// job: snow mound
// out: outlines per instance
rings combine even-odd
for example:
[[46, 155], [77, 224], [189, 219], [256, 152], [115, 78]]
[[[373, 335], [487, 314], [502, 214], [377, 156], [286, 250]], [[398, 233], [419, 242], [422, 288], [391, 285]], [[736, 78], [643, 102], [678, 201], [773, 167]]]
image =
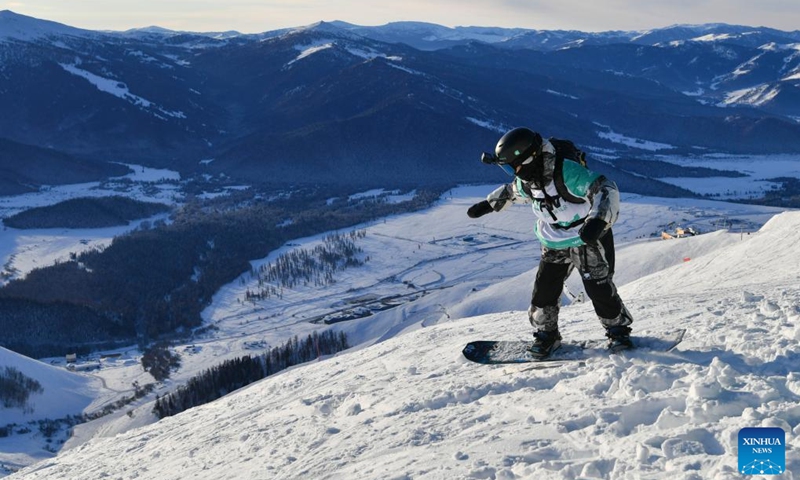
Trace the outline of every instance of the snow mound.
[[[437, 324], [264, 380], [212, 403], [113, 438], [98, 438], [18, 474], [26, 479], [163, 478], [231, 479], [235, 478], [420, 479], [462, 478], [529, 479], [630, 478], [672, 479], [680, 471], [682, 478], [737, 478], [737, 434], [744, 427], [779, 427], [787, 431], [787, 472], [800, 471], [800, 377], [795, 370], [800, 357], [800, 291], [797, 280], [800, 257], [792, 252], [799, 236], [800, 212], [783, 214], [757, 233], [629, 284], [622, 292], [635, 317], [635, 335], [654, 335], [672, 328], [689, 328], [685, 341], [673, 352], [634, 351], [616, 355], [598, 354], [583, 361], [527, 370], [524, 366], [481, 366], [466, 361], [460, 353], [466, 342], [482, 338], [513, 339], [528, 336], [523, 311], [498, 313]], [[562, 308], [562, 333], [566, 341], [600, 337], [601, 329], [589, 304], [578, 304]]]

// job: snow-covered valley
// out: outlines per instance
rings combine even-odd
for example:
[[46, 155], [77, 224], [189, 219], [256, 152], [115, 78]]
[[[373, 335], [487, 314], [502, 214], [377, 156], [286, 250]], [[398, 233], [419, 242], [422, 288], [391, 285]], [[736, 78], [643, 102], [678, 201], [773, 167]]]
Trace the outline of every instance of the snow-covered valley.
[[[530, 370], [518, 366], [490, 367], [468, 363], [459, 353], [465, 342], [480, 338], [522, 338], [529, 335], [523, 312], [512, 311], [448, 321], [280, 374], [214, 402], [141, 429], [87, 443], [21, 472], [21, 478], [448, 478], [738, 478], [736, 436], [741, 427], [782, 427], [787, 433], [787, 473], [781, 478], [793, 478], [800, 467], [797, 436], [800, 430], [800, 377], [796, 371], [800, 334], [798, 259], [790, 247], [799, 240], [800, 216], [794, 212], [777, 216], [759, 233], [699, 257], [632, 282], [621, 289], [636, 318], [636, 333], [643, 334], [683, 326], [690, 331], [681, 346], [672, 353], [636, 351], [619, 355], [590, 357], [585, 363]], [[570, 340], [597, 337], [600, 329], [589, 305], [577, 304], [563, 308], [562, 332]], [[523, 283], [518, 277], [504, 283]]]
[[[736, 478], [736, 432], [742, 427], [779, 426], [787, 431], [787, 469], [800, 470], [796, 439], [800, 422], [800, 378], [796, 372], [800, 335], [800, 258], [791, 250], [798, 240], [800, 216], [774, 208], [699, 200], [659, 199], [623, 194], [622, 215], [614, 230], [618, 247], [616, 284], [636, 319], [635, 334], [646, 335], [681, 327], [690, 331], [675, 353], [636, 351], [615, 356], [599, 355], [578, 364], [531, 370], [518, 367], [487, 367], [468, 363], [459, 353], [466, 342], [482, 338], [527, 339], [531, 332], [525, 316], [538, 253], [531, 230], [532, 216], [525, 206], [472, 221], [464, 212], [493, 187], [456, 188], [426, 211], [396, 216], [357, 227], [367, 233], [357, 242], [367, 263], [338, 273], [334, 284], [291, 288], [279, 299], [244, 302], [245, 292], [258, 284], [249, 272], [219, 291], [203, 318], [217, 330], [174, 349], [182, 355], [182, 368], [154, 392], [162, 395], [206, 368], [318, 329], [343, 329], [357, 347], [335, 356], [279, 374], [208, 404], [156, 423], [151, 397], [99, 420], [78, 426], [58, 457], [41, 448], [36, 432], [0, 439], [0, 463], [12, 469], [41, 461], [11, 478], [571, 478]], [[89, 374], [75, 374], [94, 386], [87, 411], [108, 402], [109, 389], [128, 393], [133, 382], [148, 382], [132, 348]], [[602, 332], [589, 304], [575, 302], [562, 308], [562, 331], [567, 342], [599, 337]], [[325, 325], [323, 319], [386, 298], [393, 308], [379, 308], [366, 317]], [[255, 268], [297, 248], [310, 248], [322, 242], [323, 235], [294, 241], [253, 264]], [[703, 235], [667, 241], [652, 236], [677, 225], [699, 229]], [[63, 380], [32, 402], [43, 407], [67, 388]], [[2, 423], [19, 422], [47, 412], [29, 413], [5, 409]], [[580, 280], [568, 280], [566, 302], [581, 295]]]

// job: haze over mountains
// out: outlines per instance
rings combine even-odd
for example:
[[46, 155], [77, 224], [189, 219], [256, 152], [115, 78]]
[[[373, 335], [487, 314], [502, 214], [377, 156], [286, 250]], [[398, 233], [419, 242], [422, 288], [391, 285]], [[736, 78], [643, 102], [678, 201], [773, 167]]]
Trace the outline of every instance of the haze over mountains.
[[23, 166], [42, 154], [25, 146], [37, 146], [70, 157], [75, 165], [98, 161], [97, 171], [85, 171], [81, 178], [88, 180], [108, 174], [107, 161], [121, 161], [263, 182], [374, 185], [469, 182], [496, 178], [475, 163], [480, 151], [492, 148], [501, 132], [516, 125], [528, 125], [548, 135], [572, 138], [585, 148], [614, 157], [660, 153], [783, 153], [800, 151], [800, 88], [800, 33], [722, 24], [673, 27], [645, 32], [594, 33], [475, 27], [451, 28], [407, 21], [373, 28], [335, 22], [259, 34], [174, 32], [156, 27], [118, 32], [87, 31], [2, 10], [0, 16], [0, 165], [11, 174], [1, 187], [6, 194], [64, 181], [54, 168], [43, 178], [26, 176]]

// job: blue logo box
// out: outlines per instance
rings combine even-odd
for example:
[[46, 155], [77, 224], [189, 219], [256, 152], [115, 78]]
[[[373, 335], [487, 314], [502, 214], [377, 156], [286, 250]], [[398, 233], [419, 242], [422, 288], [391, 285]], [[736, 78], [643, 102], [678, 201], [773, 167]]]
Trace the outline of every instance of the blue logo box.
[[744, 475], [779, 475], [785, 472], [786, 457], [785, 452], [785, 431], [780, 428], [744, 428], [739, 431], [738, 438], [738, 460], [739, 472]]

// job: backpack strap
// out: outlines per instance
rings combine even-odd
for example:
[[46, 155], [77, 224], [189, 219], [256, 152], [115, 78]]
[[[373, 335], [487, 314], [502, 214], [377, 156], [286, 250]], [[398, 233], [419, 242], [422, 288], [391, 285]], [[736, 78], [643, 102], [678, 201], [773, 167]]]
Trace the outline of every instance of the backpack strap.
[[559, 196], [568, 202], [578, 204], [585, 203], [585, 199], [576, 196], [571, 193], [566, 186], [564, 181], [563, 174], [564, 158], [556, 155], [554, 173], [554, 183]]

